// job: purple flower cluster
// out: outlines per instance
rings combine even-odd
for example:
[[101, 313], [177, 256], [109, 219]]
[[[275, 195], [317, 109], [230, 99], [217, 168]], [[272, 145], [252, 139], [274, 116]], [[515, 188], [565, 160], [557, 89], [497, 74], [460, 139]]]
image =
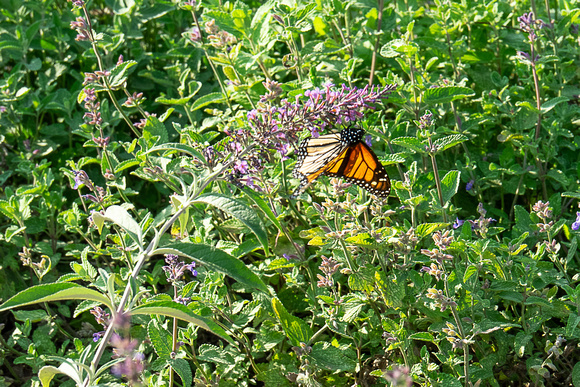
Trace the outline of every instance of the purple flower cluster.
[[319, 268], [325, 275], [317, 274], [319, 280], [317, 284], [318, 287], [329, 287], [333, 285], [334, 281], [332, 277], [333, 274], [336, 273], [340, 265], [338, 262], [331, 258], [327, 258], [326, 256], [322, 256], [322, 262]]
[[[92, 36], [89, 25], [85, 18], [81, 17], [77, 17], [75, 21], [71, 22], [70, 25], [71, 29], [76, 30], [78, 34], [75, 40], [80, 41], [87, 41], [92, 40]], [[85, 3], [75, 2], [72, 3], [76, 6], [82, 7]]]
[[516, 19], [520, 22], [520, 28], [523, 32], [528, 33], [528, 35], [530, 42], [536, 41], [537, 36], [535, 31], [544, 28], [550, 27], [551, 26], [540, 19], [535, 19], [533, 12], [529, 12], [531, 13], [526, 13]]
[[186, 271], [190, 271], [194, 277], [198, 275], [197, 270], [195, 270], [195, 261], [190, 264], [186, 264], [178, 259], [178, 256], [173, 254], [166, 254], [165, 263], [166, 261], [167, 265], [162, 267], [166, 274], [169, 282], [174, 282], [179, 281]]
[[489, 226], [491, 222], [495, 222], [498, 220], [491, 218], [486, 218], [485, 216], [487, 212], [483, 207], [483, 203], [479, 203], [477, 210], [480, 215], [479, 219], [473, 220], [461, 220], [457, 217], [452, 226], [455, 229], [462, 227], [465, 222], [470, 223], [473, 231], [474, 231], [482, 237], [484, 237], [487, 233]]
[[[90, 311], [90, 313], [94, 315], [97, 323], [101, 325], [106, 329], [110, 323], [110, 319], [111, 317], [109, 313], [105, 312], [102, 308], [97, 306]], [[105, 331], [103, 330], [104, 331], [97, 332], [93, 334], [93, 341], [95, 342], [99, 341], [102, 336], [104, 335]]]
[[539, 217], [543, 221], [536, 224], [540, 232], [547, 232], [551, 228], [554, 222], [549, 220], [553, 216], [552, 209], [549, 202], [544, 202], [540, 200], [532, 206], [532, 212]]
[[80, 189], [81, 185], [85, 185], [93, 193], [89, 194], [82, 195], [82, 198], [90, 200], [95, 203], [102, 204], [105, 198], [106, 194], [105, 190], [99, 186], [95, 186], [89, 177], [87, 173], [83, 170], [77, 171], [73, 170], [75, 177], [74, 179], [75, 185], [71, 188], [76, 190]]
[[245, 150], [252, 147], [252, 151], [240, 157], [233, 169], [236, 178], [249, 174], [258, 174], [264, 167], [265, 162], [270, 161], [272, 151], [276, 152], [285, 160], [292, 144], [297, 144], [300, 132], [307, 129], [313, 137], [317, 137], [326, 130], [358, 120], [364, 116], [363, 111], [372, 108], [372, 104], [387, 97], [395, 89], [397, 85], [388, 85], [384, 87], [378, 87], [350, 88], [344, 85], [338, 90], [334, 89], [332, 84], [327, 84], [323, 89], [317, 88], [305, 92], [303, 96], [297, 96], [293, 103], [284, 98], [279, 106], [274, 106], [267, 103], [278, 98], [283, 91], [277, 82], [267, 82], [263, 84], [268, 91], [262, 98], [258, 108], [250, 111], [247, 115], [250, 127], [225, 132], [233, 139], [227, 146], [237, 157]]

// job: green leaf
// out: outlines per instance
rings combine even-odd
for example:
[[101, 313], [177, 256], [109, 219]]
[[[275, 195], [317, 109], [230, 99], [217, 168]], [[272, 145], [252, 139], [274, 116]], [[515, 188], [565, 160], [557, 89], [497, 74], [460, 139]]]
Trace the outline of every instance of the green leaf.
[[374, 277], [375, 277], [375, 281], [386, 305], [391, 308], [396, 309], [400, 308], [404, 306], [403, 300], [406, 294], [405, 289], [405, 284], [399, 279], [395, 277], [388, 277], [381, 271], [376, 271]]
[[416, 332], [418, 333], [411, 334], [408, 338], [410, 339], [426, 341], [430, 342], [435, 343], [435, 342], [434, 338], [432, 334], [428, 332]]
[[222, 93], [210, 93], [199, 98], [194, 102], [191, 108], [191, 112], [202, 108], [210, 104], [215, 103], [221, 103], [225, 101], [225, 100]]
[[580, 362], [578, 362], [574, 365], [573, 369], [571, 377], [572, 376], [573, 387], [580, 387]]
[[152, 255], [161, 254], [175, 254], [180, 256], [184, 256], [203, 264], [210, 271], [217, 271], [226, 275], [247, 286], [263, 291], [264, 293], [269, 294], [268, 288], [258, 276], [247, 267], [244, 263], [230, 255], [212, 246], [207, 245], [178, 242], [174, 242], [162, 248], [157, 249]]
[[128, 60], [130, 61], [125, 61], [111, 70], [111, 73], [108, 79], [110, 87], [113, 89], [116, 89], [122, 86], [126, 81], [129, 71], [127, 71], [138, 63], [132, 60]]
[[193, 375], [189, 363], [185, 359], [179, 358], [174, 359], [170, 359], [167, 361], [179, 376], [181, 379], [183, 386], [191, 386], [193, 381]]
[[308, 343], [313, 334], [309, 326], [302, 320], [297, 317], [291, 315], [277, 298], [272, 298], [272, 305], [275, 313], [286, 335], [294, 346], [300, 346], [301, 343]]
[[121, 162], [117, 165], [114, 172], [117, 174], [122, 171], [124, 170], [140, 164], [140, 161], [136, 159], [130, 159]]
[[560, 196], [565, 197], [574, 198], [580, 200], [580, 193], [578, 192], [569, 192], [567, 191], [560, 194], [562, 195]]
[[533, 223], [530, 218], [530, 215], [525, 208], [519, 205], [515, 205], [514, 209], [516, 224], [517, 228], [522, 232], [529, 232], [534, 231]]
[[525, 305], [534, 305], [551, 307], [552, 305], [549, 301], [543, 298], [536, 296], [529, 296], [524, 302]]
[[460, 178], [460, 171], [452, 170], [447, 173], [441, 181], [443, 202], [446, 203], [456, 194], [459, 186]]
[[357, 361], [347, 355], [347, 351], [333, 346], [326, 342], [317, 342], [312, 346], [312, 350], [308, 357], [312, 360], [313, 365], [321, 369], [332, 371], [342, 371], [351, 372], [356, 370]]
[[165, 329], [161, 326], [157, 320], [151, 320], [147, 327], [147, 334], [150, 340], [154, 350], [157, 355], [161, 358], [167, 360], [171, 358], [172, 346], [172, 337], [170, 333]]
[[433, 145], [437, 147], [437, 153], [444, 151], [452, 147], [468, 140], [468, 138], [461, 134], [456, 134], [441, 138], [435, 141], [434, 141]]
[[454, 86], [446, 86], [444, 87], [437, 87], [428, 89], [424, 91], [423, 96], [423, 101], [424, 103], [433, 105], [436, 104], [448, 103], [456, 100], [461, 99], [475, 95], [475, 93], [472, 89], [464, 87]]
[[477, 273], [478, 269], [475, 265], [469, 265], [464, 273], [463, 279], [463, 283], [466, 283], [470, 277]]
[[549, 100], [545, 102], [541, 105], [541, 111], [543, 114], [548, 112], [554, 108], [557, 105], [561, 103], [566, 102], [570, 99], [569, 98], [565, 96], [560, 96]]
[[120, 227], [137, 243], [140, 248], [143, 246], [141, 229], [138, 224], [126, 210], [122, 206], [114, 205], [107, 208], [104, 215], [97, 212], [92, 213], [93, 219], [101, 234], [104, 221], [111, 221]]
[[268, 240], [267, 233], [259, 217], [257, 216], [255, 211], [242, 202], [224, 195], [215, 193], [203, 194], [191, 203], [204, 203], [209, 204], [227, 213], [240, 221], [250, 229], [258, 239], [262, 245], [267, 255], [269, 255]]
[[158, 143], [164, 144], [168, 142], [168, 133], [166, 128], [164, 124], [156, 117], [152, 116], [148, 116], [146, 124], [143, 130], [143, 134], [144, 138], [149, 139], [158, 136], [159, 138]]
[[38, 375], [43, 387], [49, 387], [52, 380], [56, 375], [63, 374], [68, 376], [75, 381], [78, 385], [82, 385], [82, 377], [76, 371], [74, 367], [67, 363], [62, 363], [58, 368], [53, 366], [45, 366], [40, 369]]
[[254, 191], [248, 187], [244, 186], [241, 190], [249, 198], [259, 207], [270, 221], [276, 226], [278, 230], [282, 231], [282, 226], [278, 219], [271, 209], [269, 205]]
[[511, 301], [517, 303], [522, 303], [523, 301], [523, 296], [521, 293], [514, 291], [509, 290], [507, 291], [503, 291], [498, 293], [498, 296], [503, 299]]
[[425, 146], [425, 144], [415, 137], [400, 137], [396, 138], [391, 141], [392, 143], [412, 150], [418, 153], [422, 153], [422, 154], [426, 153]]
[[205, 160], [205, 157], [196, 149], [190, 146], [185, 144], [175, 143], [165, 143], [153, 147], [142, 154], [153, 153], [151, 152], [172, 151], [181, 152], [197, 158], [201, 160]]
[[211, 320], [193, 313], [191, 310], [184, 305], [173, 301], [153, 301], [131, 309], [130, 313], [133, 315], [149, 315], [153, 314], [171, 317], [191, 323], [211, 332], [232, 344], [235, 343], [220, 326]]
[[422, 223], [417, 227], [416, 232], [415, 232], [418, 237], [423, 238], [438, 230], [446, 228], [449, 224], [447, 223]]
[[576, 329], [576, 328], [580, 322], [580, 316], [575, 313], [571, 312], [568, 317], [568, 320], [566, 326], [566, 330], [565, 332], [566, 336], [570, 337], [576, 333], [574, 333]]
[[515, 105], [519, 107], [523, 107], [530, 111], [530, 112], [537, 113], [535, 114], [539, 113], [539, 110], [533, 105], [528, 101], [520, 101], [515, 103]]
[[18, 307], [44, 302], [68, 300], [94, 300], [106, 305], [111, 309], [113, 309], [109, 299], [102, 294], [94, 290], [86, 288], [74, 283], [50, 283], [52, 284], [37, 285], [24, 290], [9, 299], [0, 306], [0, 311], [3, 311]]
[[194, 95], [195, 94], [190, 94], [190, 95], [180, 98], [169, 98], [162, 96], [155, 98], [155, 102], [166, 105], [186, 105]]
[[514, 344], [514, 348], [516, 352], [516, 353], [519, 357], [523, 357], [525, 353], [525, 349], [526, 347], [530, 342], [533, 338], [533, 335], [524, 333], [525, 332], [518, 332], [516, 335]]
[[395, 39], [388, 42], [388, 43], [381, 47], [380, 55], [386, 58], [392, 58], [397, 57], [403, 54], [410, 56], [414, 55], [418, 51], [418, 46], [415, 42], [408, 43], [402, 39]]

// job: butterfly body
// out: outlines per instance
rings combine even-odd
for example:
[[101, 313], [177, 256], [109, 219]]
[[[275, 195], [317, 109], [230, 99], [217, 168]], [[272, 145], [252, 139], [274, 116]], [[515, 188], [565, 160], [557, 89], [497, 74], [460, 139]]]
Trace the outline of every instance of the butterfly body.
[[300, 180], [300, 185], [293, 196], [303, 192], [305, 188], [321, 175], [345, 178], [348, 182], [356, 184], [378, 196], [385, 197], [389, 195], [391, 184], [386, 171], [372, 150], [362, 141], [364, 130], [355, 126], [345, 128], [339, 133], [333, 133], [322, 135], [317, 138], [312, 137], [303, 141], [297, 151], [298, 158], [292, 175]]

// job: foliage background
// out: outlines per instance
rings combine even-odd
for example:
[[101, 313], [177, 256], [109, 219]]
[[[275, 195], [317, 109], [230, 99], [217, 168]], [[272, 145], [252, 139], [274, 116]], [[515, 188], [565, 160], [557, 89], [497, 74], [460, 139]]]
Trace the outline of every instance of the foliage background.
[[[95, 305], [117, 305], [124, 289], [133, 288], [131, 327], [117, 329], [126, 342], [113, 342], [140, 372], [126, 368], [106, 369], [99, 383], [162, 385], [353, 385], [469, 385], [580, 385], [578, 343], [580, 315], [578, 282], [579, 116], [579, 10], [574, 1], [426, 1], [233, 2], [101, 1], [68, 3], [48, 1], [2, 1], [0, 5], [0, 123], [1, 171], [0, 299], [6, 301], [21, 291], [36, 289], [3, 305], [0, 379], [7, 385], [37, 385], [48, 365], [95, 359], [92, 334], [111, 322], [95, 322]], [[355, 186], [347, 187], [323, 177], [295, 200], [288, 197], [298, 183], [291, 176], [294, 145], [311, 134], [292, 117], [281, 127], [251, 112], [275, 112], [285, 98], [306, 113], [309, 96], [331, 84], [361, 90], [367, 85], [397, 85], [397, 90], [362, 113], [359, 123], [372, 136], [373, 148], [390, 174], [394, 190], [388, 200], [379, 200]], [[151, 240], [196, 260], [197, 274], [167, 281], [162, 255], [148, 256], [141, 271], [134, 270]], [[79, 33], [78, 16], [91, 21], [96, 41], [76, 40]], [[259, 121], [285, 140], [252, 148], [269, 134], [256, 131]], [[154, 304], [158, 310], [139, 313], [149, 302], [168, 302], [179, 297], [190, 299], [186, 311], [173, 304]], [[53, 384], [75, 385], [74, 377], [55, 373]], [[89, 87], [96, 88], [98, 105], [86, 106]], [[53, 288], [29, 288], [34, 285], [55, 283]], [[124, 212], [103, 211], [120, 204]], [[178, 314], [189, 323], [172, 324]], [[177, 211], [179, 222], [166, 223]], [[100, 365], [112, 358], [108, 349]], [[85, 181], [73, 171], [86, 171]], [[58, 292], [73, 290], [68, 299]], [[74, 281], [83, 288], [67, 288]]]

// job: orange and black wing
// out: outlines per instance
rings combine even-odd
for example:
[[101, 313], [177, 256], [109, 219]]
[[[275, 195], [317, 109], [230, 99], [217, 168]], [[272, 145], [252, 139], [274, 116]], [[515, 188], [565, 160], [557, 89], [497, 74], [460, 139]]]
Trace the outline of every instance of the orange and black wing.
[[296, 152], [298, 157], [292, 175], [300, 180], [300, 185], [292, 196], [300, 195], [309, 184], [320, 176], [328, 166], [345, 149], [345, 144], [341, 140], [339, 133], [331, 133], [333, 134], [322, 135], [316, 138], [312, 137], [307, 139], [302, 142]]
[[390, 180], [384, 167], [379, 161], [374, 152], [364, 142], [360, 141], [350, 145], [345, 149], [333, 160], [328, 165], [323, 171], [325, 175], [333, 177], [342, 177], [349, 182], [356, 184], [373, 194], [382, 197], [386, 197], [390, 194], [391, 185]]

